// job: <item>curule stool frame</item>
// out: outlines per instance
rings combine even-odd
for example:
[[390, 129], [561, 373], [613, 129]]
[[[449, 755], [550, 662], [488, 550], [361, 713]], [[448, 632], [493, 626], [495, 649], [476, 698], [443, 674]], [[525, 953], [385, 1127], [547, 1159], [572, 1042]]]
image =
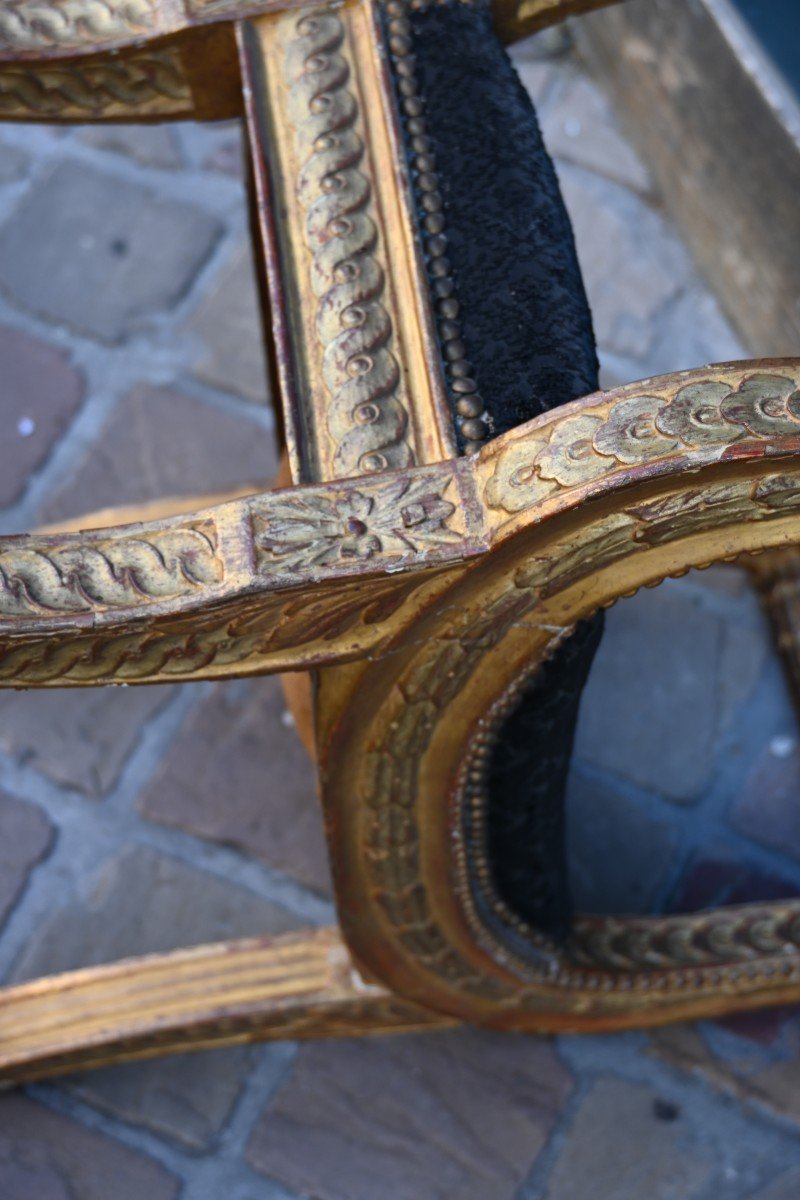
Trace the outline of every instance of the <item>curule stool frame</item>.
[[[665, 917], [574, 917], [566, 937], [552, 936], [513, 912], [496, 888], [486, 848], [486, 778], [498, 726], [528, 683], [590, 614], [672, 574], [756, 552], [760, 583], [791, 571], [800, 532], [800, 358], [725, 364], [653, 379], [573, 401], [491, 439], [478, 391], [467, 370], [450, 373], [458, 420], [451, 416], [437, 338], [448, 321], [451, 347], [461, 340], [446, 270], [429, 285], [407, 161], [401, 152], [398, 107], [416, 123], [414, 177], [427, 179], [421, 221], [429, 255], [446, 240], [409, 40], [409, 14], [432, 0], [350, 0], [311, 7], [291, 0], [6, 0], [0, 7], [0, 117], [78, 121], [245, 116], [249, 129], [252, 194], [267, 327], [292, 486], [253, 495], [165, 502], [157, 512], [109, 511], [30, 536], [0, 538], [0, 685], [26, 688], [169, 682], [284, 672], [294, 696], [313, 675], [314, 738], [341, 927], [199, 947], [72, 972], [0, 990], [0, 1079], [10, 1083], [127, 1059], [239, 1041], [411, 1030], [467, 1022], [520, 1031], [621, 1029], [800, 1000], [800, 900]], [[493, 20], [507, 42], [604, 0], [497, 0]]]

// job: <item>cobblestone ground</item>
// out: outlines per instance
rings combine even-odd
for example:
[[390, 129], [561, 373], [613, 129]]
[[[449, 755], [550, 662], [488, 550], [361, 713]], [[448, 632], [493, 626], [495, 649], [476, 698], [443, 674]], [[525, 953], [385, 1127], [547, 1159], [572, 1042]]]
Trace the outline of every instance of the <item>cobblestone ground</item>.
[[[789, 1010], [626, 1036], [542, 1039], [463, 1031], [393, 1040], [243, 1048], [114, 1069], [8, 1094], [0, 1100], [0, 1197], [4, 1200], [282, 1200], [302, 1196], [335, 1200], [795, 1200], [800, 1192], [800, 1016]], [[3, 529], [14, 531], [108, 505], [269, 479], [275, 463], [262, 371], [236, 127], [149, 129], [3, 129], [0, 141], [0, 499]], [[333, 918], [311, 769], [291, 737], [276, 681], [0, 696], [0, 971], [7, 981], [137, 953]], [[722, 568], [664, 586], [615, 608], [584, 704], [570, 794], [574, 887], [587, 909], [647, 910], [800, 893], [800, 755], [795, 722], [758, 605], [737, 570]], [[742, 353], [662, 211], [646, 171], [618, 132], [601, 93], [568, 50], [544, 60], [529, 44], [516, 57], [538, 105], [573, 216], [609, 384]]]

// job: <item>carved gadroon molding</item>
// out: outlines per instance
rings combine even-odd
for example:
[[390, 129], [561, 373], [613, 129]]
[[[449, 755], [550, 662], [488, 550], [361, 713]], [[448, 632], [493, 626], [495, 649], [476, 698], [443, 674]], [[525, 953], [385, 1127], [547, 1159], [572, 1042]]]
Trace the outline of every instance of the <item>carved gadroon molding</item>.
[[101, 540], [77, 539], [60, 545], [53, 539], [36, 542], [22, 539], [0, 547], [0, 616], [5, 617], [91, 612], [104, 609], [131, 608], [192, 594], [205, 585], [218, 583], [222, 576], [222, 564], [216, 553], [213, 524], [202, 524]]

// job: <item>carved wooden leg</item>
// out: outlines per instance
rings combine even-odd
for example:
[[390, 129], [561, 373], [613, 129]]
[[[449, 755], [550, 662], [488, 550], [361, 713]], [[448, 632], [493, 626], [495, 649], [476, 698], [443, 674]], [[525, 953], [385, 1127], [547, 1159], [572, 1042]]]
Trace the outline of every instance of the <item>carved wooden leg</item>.
[[409, 1031], [452, 1025], [452, 1020], [405, 1001], [378, 985], [367, 983], [356, 970], [337, 929], [322, 929], [268, 939], [248, 939], [130, 960], [26, 983], [0, 992], [0, 1081], [20, 1082], [126, 1060], [242, 1042]]
[[[758, 549], [794, 545], [800, 534], [798, 364], [777, 362], [717, 368], [653, 381], [571, 406], [569, 415], [537, 421], [486, 449], [478, 463], [487, 515], [502, 543], [477, 562], [386, 648], [380, 662], [332, 667], [321, 673], [320, 754], [342, 928], [358, 959], [398, 992], [474, 1022], [525, 1030], [622, 1028], [800, 999], [800, 900], [654, 918], [577, 917], [563, 943], [531, 926], [499, 891], [491, 849], [493, 813], [487, 783], [498, 730], [532, 677], [585, 616], [671, 574]], [[786, 458], [772, 437], [784, 430]]]

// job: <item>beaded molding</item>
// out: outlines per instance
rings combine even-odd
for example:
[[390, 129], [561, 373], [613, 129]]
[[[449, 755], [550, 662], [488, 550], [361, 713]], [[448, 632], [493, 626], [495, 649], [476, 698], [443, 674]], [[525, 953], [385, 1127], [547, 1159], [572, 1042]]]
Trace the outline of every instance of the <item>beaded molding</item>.
[[411, 174], [413, 193], [445, 371], [445, 381], [456, 416], [455, 421], [463, 452], [467, 455], [476, 454], [490, 435], [489, 416], [473, 375], [459, 319], [460, 307], [451, 264], [446, 256], [447, 244], [446, 224], [432, 139], [428, 132], [424, 102], [416, 75], [411, 24], [408, 18], [409, 11], [424, 11], [443, 0], [386, 0], [384, 7], [386, 30], [396, 92]]

